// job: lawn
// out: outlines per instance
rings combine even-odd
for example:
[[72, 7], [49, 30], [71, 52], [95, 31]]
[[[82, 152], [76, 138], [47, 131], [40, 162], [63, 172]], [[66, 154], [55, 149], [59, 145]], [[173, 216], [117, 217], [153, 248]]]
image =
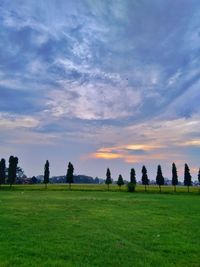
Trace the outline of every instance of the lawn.
[[193, 193], [161, 194], [137, 192], [139, 193], [96, 191], [89, 190], [85, 191], [72, 190], [68, 191], [62, 187], [50, 185], [48, 190], [35, 190], [40, 187], [27, 186], [15, 187], [11, 190], [0, 190], [0, 266], [10, 267], [19, 266], [27, 267], [35, 266], [39, 267], [64, 266], [75, 266], [79, 267], [86, 266], [112, 267], [124, 266], [128, 267], [139, 266], [165, 267], [180, 266], [199, 267], [200, 249], [200, 195]]

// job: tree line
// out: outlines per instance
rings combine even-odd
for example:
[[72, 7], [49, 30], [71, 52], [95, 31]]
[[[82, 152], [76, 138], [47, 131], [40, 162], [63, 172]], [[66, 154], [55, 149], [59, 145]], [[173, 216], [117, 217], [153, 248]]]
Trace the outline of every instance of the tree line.
[[[9, 160], [9, 164], [7, 177], [6, 176], [6, 162], [4, 158], [1, 159], [0, 164], [0, 185], [7, 183], [10, 184], [10, 188], [15, 182], [16, 178], [17, 167], [18, 163], [18, 158], [13, 156], [10, 156]], [[6, 179], [7, 178], [7, 182]]]
[[[190, 173], [190, 170], [187, 163], [184, 166], [184, 186], [187, 186], [188, 193], [189, 191], [190, 186], [192, 186], [192, 177]], [[161, 165], [158, 165], [157, 170], [156, 180], [156, 184], [159, 186], [159, 192], [161, 192], [161, 187], [165, 184], [165, 180], [162, 173]], [[136, 178], [136, 173], [134, 168], [132, 168], [130, 172], [130, 181], [128, 184], [128, 189], [130, 189], [130, 191], [134, 191], [137, 183]], [[176, 192], [176, 187], [179, 183], [178, 178], [177, 168], [174, 162], [172, 165], [172, 178], [171, 183], [174, 188], [174, 192]], [[146, 191], [150, 181], [149, 180], [146, 167], [143, 165], [141, 172], [142, 174], [141, 181], [143, 186], [144, 185], [145, 187], [145, 191]], [[109, 191], [109, 186], [112, 182], [110, 169], [108, 167], [106, 174], [106, 179], [105, 183], [108, 185], [108, 189]], [[124, 186], [124, 181], [122, 175], [120, 174], [118, 178], [117, 183], [120, 189], [123, 184]], [[198, 176], [198, 180], [200, 186], [200, 169], [199, 167]]]
[[[6, 169], [6, 162], [4, 158], [1, 159], [0, 164], [0, 186], [6, 183], [10, 185], [11, 188], [16, 181], [16, 175], [18, 168], [18, 158], [10, 155], [9, 161], [9, 165]], [[66, 174], [65, 179], [69, 186], [69, 189], [71, 189], [71, 184], [74, 183], [74, 168], [73, 164], [69, 161]], [[192, 184], [192, 179], [188, 165], [189, 164], [185, 164], [184, 169], [184, 185], [187, 186], [188, 192], [190, 187]], [[137, 183], [136, 178], [136, 173], [134, 168], [131, 168], [130, 175], [130, 181], [127, 186], [129, 191], [134, 191]], [[161, 192], [161, 187], [165, 184], [165, 180], [162, 173], [161, 165], [158, 165], [157, 169], [156, 182], [159, 188], [159, 192]], [[174, 192], [176, 192], [176, 187], [179, 183], [177, 169], [177, 168], [174, 162], [172, 165], [172, 178], [171, 183], [174, 188]], [[143, 165], [141, 172], [142, 176], [141, 177], [141, 182], [144, 186], [146, 192], [147, 188], [150, 182], [145, 165]], [[46, 189], [49, 182], [50, 174], [50, 165], [47, 159], [44, 166], [44, 178], [43, 182]], [[106, 176], [105, 183], [107, 186], [108, 191], [109, 189], [109, 185], [113, 183], [113, 179], [111, 177], [111, 172], [108, 167], [106, 171]], [[120, 174], [117, 181], [118, 186], [120, 191], [122, 186], [126, 183], [125, 182], [121, 174]], [[200, 169], [199, 167], [198, 176], [198, 181], [200, 185]]]

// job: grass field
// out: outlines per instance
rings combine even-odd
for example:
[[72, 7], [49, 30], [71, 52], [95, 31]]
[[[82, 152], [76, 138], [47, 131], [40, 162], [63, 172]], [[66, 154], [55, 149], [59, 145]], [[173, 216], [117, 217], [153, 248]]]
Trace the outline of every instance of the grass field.
[[98, 187], [74, 185], [72, 191], [65, 190], [66, 186], [56, 185], [48, 185], [48, 190], [44, 190], [44, 185], [34, 186], [15, 186], [11, 191], [6, 187], [0, 191], [0, 266], [10, 267], [17, 266], [44, 266], [48, 267], [55, 266], [99, 266], [103, 267], [112, 266], [143, 267], [147, 266], [158, 267], [186, 266], [191, 267], [200, 267], [200, 196], [194, 188], [192, 193], [169, 193], [169, 189], [163, 188], [164, 194], [155, 193], [158, 188], [150, 188], [148, 193], [139, 192], [144, 188], [138, 188], [138, 193], [116, 192], [117, 187], [112, 187], [110, 192], [102, 191], [106, 187]]

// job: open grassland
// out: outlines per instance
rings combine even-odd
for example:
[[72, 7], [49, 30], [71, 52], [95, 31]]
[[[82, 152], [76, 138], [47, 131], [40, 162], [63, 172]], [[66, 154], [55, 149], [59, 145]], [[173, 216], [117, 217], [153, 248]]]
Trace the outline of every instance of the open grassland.
[[[91, 186], [72, 185], [73, 191], [65, 190], [66, 186], [56, 185], [48, 185], [48, 190], [44, 190], [44, 185], [28, 186], [14, 186], [11, 191], [6, 187], [0, 191], [0, 266], [10, 267], [19, 266], [40, 266], [50, 267], [68, 266], [87, 267], [85, 266], [141, 267], [149, 266], [156, 267], [168, 267], [177, 266], [200, 267], [200, 249], [200, 196], [196, 191], [191, 193], [163, 194], [155, 193], [157, 189], [151, 188], [148, 193], [141, 193], [142, 188], [138, 187], [138, 193], [116, 192], [112, 191], [108, 192], [100, 190], [100, 186], [94, 186], [92, 191]], [[111, 190], [119, 190], [113, 186]], [[102, 190], [107, 188], [102, 184]], [[167, 188], [162, 189], [167, 193]], [[78, 191], [79, 187], [84, 191]]]
[[[73, 191], [108, 191], [107, 186], [108, 185], [102, 184], [72, 184], [71, 187]], [[41, 191], [46, 190], [44, 184], [31, 184], [33, 185], [28, 184], [24, 184], [22, 185], [14, 185], [12, 186], [12, 190], [34, 190]], [[174, 193], [174, 187], [172, 186], [162, 186], [162, 193], [168, 193], [172, 194], [182, 193], [186, 193], [188, 194], [187, 190], [188, 190], [186, 186], [177, 186], [176, 188], [176, 192]], [[136, 193], [142, 192], [149, 193], [157, 193], [159, 192], [159, 188], [157, 185], [153, 185], [147, 186], [147, 192], [145, 192], [145, 189], [143, 185], [136, 185]], [[54, 191], [64, 191], [68, 190], [68, 184], [48, 184], [47, 186], [47, 190]], [[196, 194], [200, 193], [200, 187], [196, 186], [190, 186], [189, 189], [189, 193]], [[110, 191], [114, 192], [119, 191], [119, 186], [115, 184], [111, 184], [109, 187], [109, 191]], [[10, 186], [8, 185], [2, 185], [0, 190], [10, 190]], [[127, 191], [127, 187], [128, 186], [124, 185], [121, 188], [122, 193], [123, 191]]]

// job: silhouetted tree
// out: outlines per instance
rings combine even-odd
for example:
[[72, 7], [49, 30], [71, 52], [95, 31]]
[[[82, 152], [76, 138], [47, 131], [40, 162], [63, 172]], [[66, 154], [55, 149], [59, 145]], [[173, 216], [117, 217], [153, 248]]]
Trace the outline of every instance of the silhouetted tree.
[[200, 169], [199, 167], [198, 176], [198, 182], [200, 186]]
[[130, 182], [134, 184], [136, 184], [136, 175], [135, 170], [136, 169], [132, 168], [130, 174]]
[[188, 190], [189, 193], [189, 186], [193, 185], [192, 184], [192, 182], [191, 178], [192, 178], [190, 174], [190, 170], [187, 164], [185, 164], [184, 173], [184, 185], [187, 186]]
[[10, 156], [9, 160], [8, 175], [8, 183], [10, 184], [10, 188], [15, 182], [16, 178], [17, 166], [18, 162], [18, 158], [13, 156]]
[[118, 178], [117, 185], [118, 183], [119, 189], [121, 192], [121, 186], [124, 185], [124, 181], [122, 175], [120, 174]]
[[0, 186], [5, 183], [6, 171], [6, 165], [5, 160], [3, 157], [0, 162]]
[[159, 192], [161, 192], [161, 186], [164, 185], [164, 178], [162, 174], [161, 166], [159, 165], [158, 164], [157, 173], [156, 179], [156, 183], [159, 187]]
[[149, 181], [147, 173], [147, 170], [145, 166], [143, 166], [142, 169], [142, 177], [141, 181], [142, 179], [142, 184], [145, 185], [145, 193], [146, 191], [146, 186], [149, 185]]
[[47, 189], [47, 185], [49, 182], [49, 177], [50, 173], [49, 168], [49, 162], [47, 159], [44, 167], [44, 179], [45, 189]]
[[107, 168], [106, 177], [105, 184], [107, 184], [108, 188], [108, 192], [109, 190], [109, 185], [112, 184], [111, 173], [109, 168]]
[[73, 171], [74, 173], [74, 168], [71, 162], [70, 163], [69, 161], [68, 166], [66, 177], [66, 181], [69, 185], [69, 190], [71, 190], [71, 183], [74, 183], [74, 178]]
[[176, 187], [178, 183], [178, 179], [177, 170], [175, 163], [173, 163], [172, 166], [172, 184], [174, 187], [174, 192], [176, 192]]

